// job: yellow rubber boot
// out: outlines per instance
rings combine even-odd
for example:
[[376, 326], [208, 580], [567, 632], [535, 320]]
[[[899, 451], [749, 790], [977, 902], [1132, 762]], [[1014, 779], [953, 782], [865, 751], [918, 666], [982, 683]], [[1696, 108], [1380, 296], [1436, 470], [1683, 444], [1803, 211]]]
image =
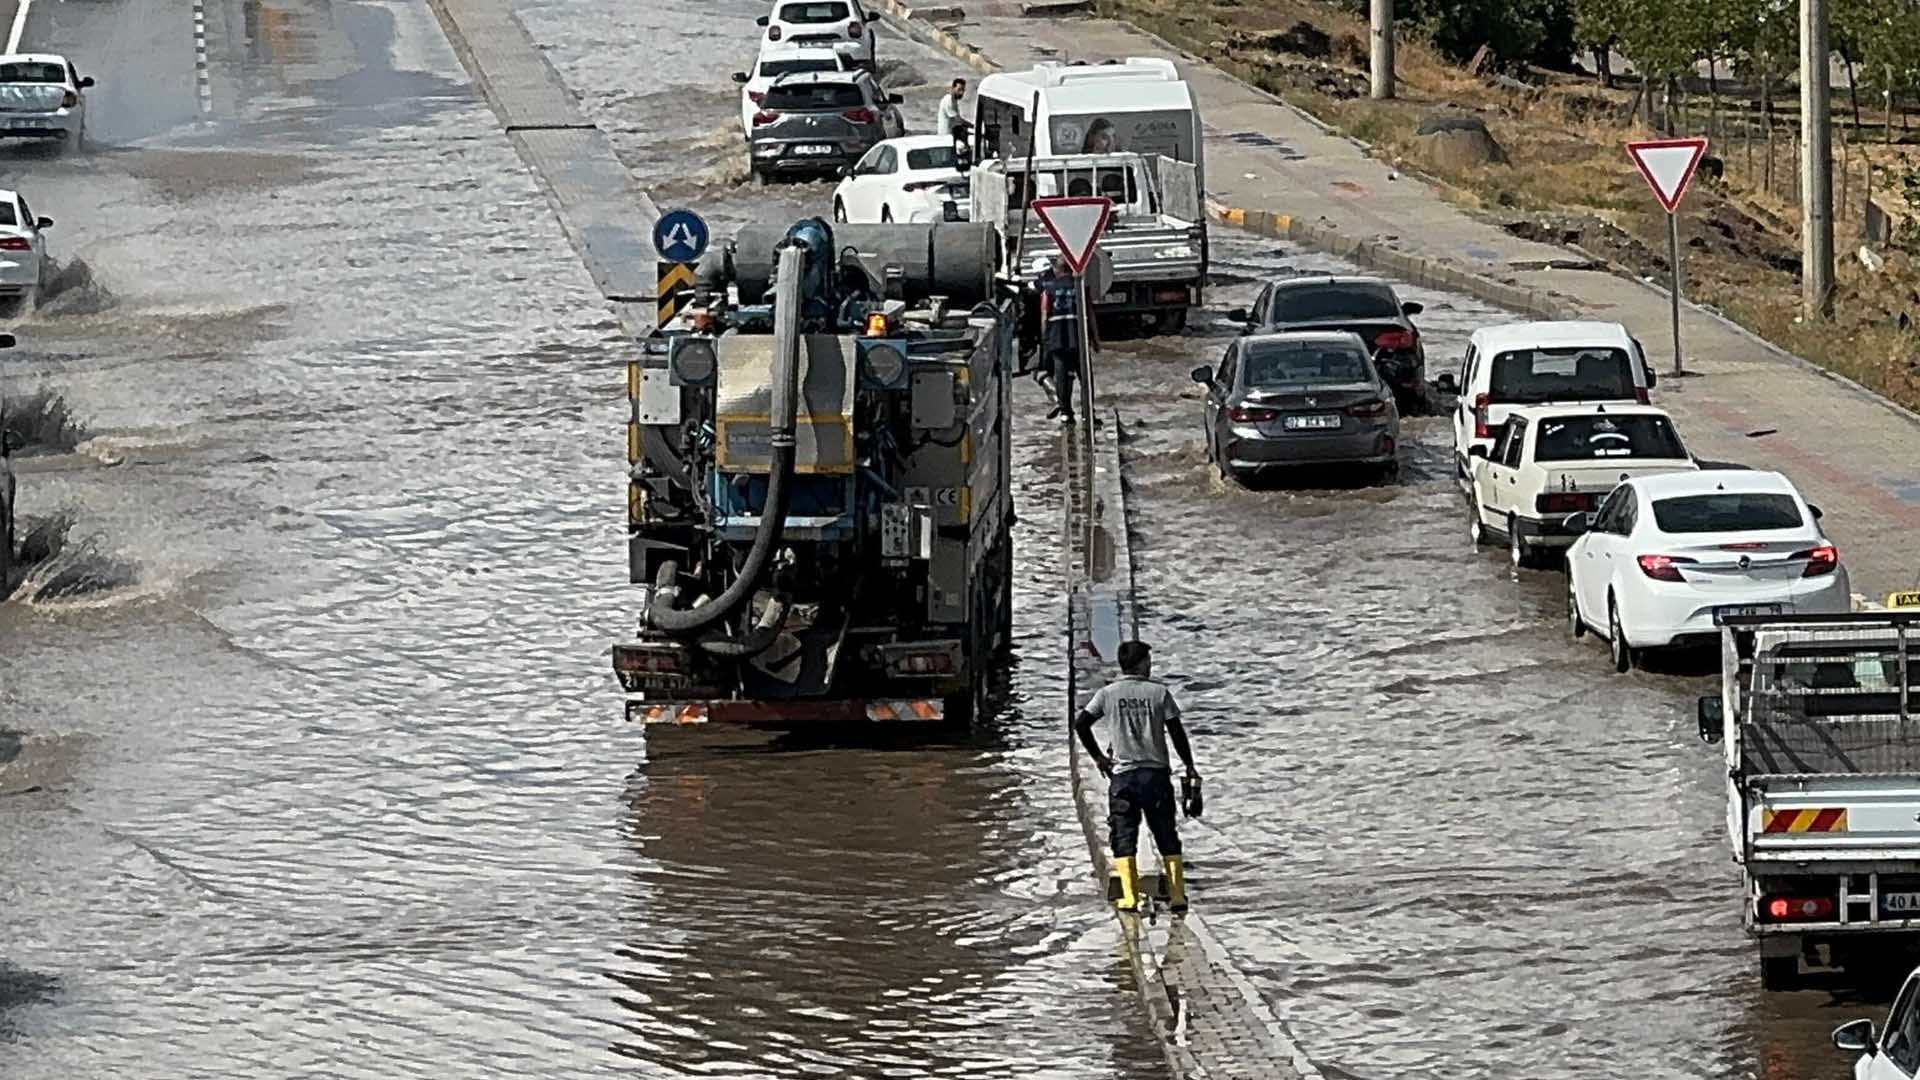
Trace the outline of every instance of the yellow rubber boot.
[[1130, 913], [1139, 911], [1139, 885], [1135, 856], [1115, 858], [1115, 868], [1121, 887], [1121, 896], [1115, 900], [1116, 910]]
[[1169, 910], [1174, 913], [1185, 913], [1188, 907], [1183, 857], [1178, 855], [1173, 855], [1162, 858], [1162, 870], [1167, 892]]

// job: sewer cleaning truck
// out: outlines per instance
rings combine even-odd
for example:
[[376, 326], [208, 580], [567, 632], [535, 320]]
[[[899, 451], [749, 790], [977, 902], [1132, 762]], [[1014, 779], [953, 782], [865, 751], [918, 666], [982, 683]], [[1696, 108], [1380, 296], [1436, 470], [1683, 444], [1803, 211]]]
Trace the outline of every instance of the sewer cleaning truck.
[[835, 225], [814, 217], [786, 227], [749, 226], [702, 275], [701, 289], [667, 331], [646, 340], [628, 368], [628, 518], [630, 581], [646, 588], [635, 634], [612, 648], [612, 666], [628, 698], [627, 716], [650, 725], [734, 725], [787, 731], [840, 724], [966, 723], [984, 707], [995, 657], [1009, 646], [1014, 506], [1009, 484], [1011, 379], [1019, 325], [1019, 294], [996, 283], [994, 232], [970, 223]]

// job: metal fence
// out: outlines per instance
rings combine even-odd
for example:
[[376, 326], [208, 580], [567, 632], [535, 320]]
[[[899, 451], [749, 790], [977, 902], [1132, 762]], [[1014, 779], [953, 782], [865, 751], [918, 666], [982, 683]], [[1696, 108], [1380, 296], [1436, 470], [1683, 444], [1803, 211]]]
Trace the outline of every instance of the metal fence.
[[1745, 772], [1764, 774], [1875, 774], [1920, 772], [1920, 724], [1913, 715], [1920, 702], [1910, 696], [1910, 677], [1914, 672], [1914, 630], [1898, 626], [1883, 628], [1762, 631], [1756, 635], [1749, 692], [1744, 703], [1742, 753]]

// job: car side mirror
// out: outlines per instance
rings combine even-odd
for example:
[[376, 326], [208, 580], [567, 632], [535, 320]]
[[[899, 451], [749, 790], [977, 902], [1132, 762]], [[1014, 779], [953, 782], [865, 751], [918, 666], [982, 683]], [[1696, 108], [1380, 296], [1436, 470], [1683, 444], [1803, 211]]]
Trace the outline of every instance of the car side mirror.
[[743, 72], [734, 72], [730, 77], [733, 82], [740, 84], [744, 84], [749, 81], [749, 77], [747, 73]]
[[864, 16], [866, 22], [874, 22], [880, 19], [879, 13], [875, 12], [867, 12]]
[[1561, 527], [1568, 532], [1583, 533], [1590, 529], [1595, 515], [1590, 512], [1579, 512], [1566, 515], [1560, 519]]
[[1244, 308], [1234, 308], [1228, 312], [1227, 317], [1231, 322], [1244, 323], [1251, 321], [1251, 315], [1248, 309]]
[[1210, 365], [1202, 364], [1191, 369], [1190, 376], [1195, 383], [1210, 386], [1214, 383], [1214, 372]]
[[760, 16], [755, 21], [755, 26], [765, 27], [769, 25], [769, 16]]
[[1467, 455], [1471, 458], [1487, 459], [1489, 456], [1489, 451], [1488, 447], [1477, 444], [1469, 447]]
[[851, 177], [854, 173], [854, 169], [852, 166], [842, 165], [837, 170], [837, 175], [842, 178]]
[[887, 95], [886, 101], [890, 104], [898, 105], [903, 103], [904, 99], [903, 95], [896, 93], [892, 93]]
[[1648, 390], [1657, 387], [1658, 377], [1654, 369], [1650, 365], [1644, 368]]
[[[1703, 695], [1697, 701], [1697, 719], [1699, 735], [1702, 741], [1710, 744], [1719, 742], [1723, 739], [1724, 725], [1724, 702], [1720, 695]], [[1868, 1041], [1872, 1039], [1871, 1030], [1869, 1024]]]
[[95, 84], [95, 80], [91, 77], [82, 77], [79, 81], [78, 86], [82, 88], [92, 88]]
[[1401, 308], [1403, 314], [1410, 317], [1421, 314], [1424, 310], [1424, 305], [1415, 301], [1410, 301], [1402, 303]]
[[45, 230], [53, 227], [54, 223], [53, 219], [44, 216], [36, 218], [35, 227], [41, 230]]
[[1459, 390], [1458, 382], [1452, 372], [1443, 372], [1433, 382], [1433, 387], [1443, 393], [1452, 394], [1457, 394]]
[[1870, 1019], [1861, 1019], [1842, 1025], [1834, 1030], [1832, 1038], [1834, 1044], [1839, 1050], [1868, 1054], [1874, 1053], [1877, 1049], [1877, 1038], [1873, 1023]]
[[1818, 506], [1813, 504], [1809, 504], [1809, 510], [1812, 516], [1816, 521], [1822, 519], [1824, 515], [1822, 509]]

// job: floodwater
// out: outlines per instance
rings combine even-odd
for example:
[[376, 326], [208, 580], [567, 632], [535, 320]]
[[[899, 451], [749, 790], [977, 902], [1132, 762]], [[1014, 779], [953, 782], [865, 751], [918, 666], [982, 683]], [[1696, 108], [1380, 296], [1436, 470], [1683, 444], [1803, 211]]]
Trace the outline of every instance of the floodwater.
[[[622, 540], [624, 347], [614, 323], [424, 5], [413, 0], [214, 0], [206, 6], [210, 107], [201, 111], [185, 7], [165, 0], [98, 0], [33, 7], [24, 45], [65, 51], [100, 82], [84, 155], [0, 147], [0, 169], [57, 223], [51, 248], [92, 273], [13, 328], [23, 344], [0, 361], [10, 395], [50, 388], [72, 406], [87, 435], [73, 451], [22, 459], [22, 512], [58, 524], [65, 542], [0, 611], [0, 1071], [10, 1077], [331, 1075], [1146, 1077], [1163, 1068], [1132, 1000], [1114, 926], [1093, 892], [1068, 789], [1058, 674], [1056, 431], [1019, 429], [1018, 650], [1002, 715], [954, 743], [649, 756], [606, 668], [605, 647], [633, 618]], [[1599, 652], [1561, 642], [1555, 581], [1466, 551], [1462, 514], [1441, 473], [1443, 429], [1423, 420], [1406, 478], [1394, 488], [1248, 493], [1206, 487], [1188, 366], [1217, 355], [1222, 327], [1201, 318], [1187, 337], [1110, 348], [1101, 387], [1127, 418], [1149, 632], [1194, 719], [1211, 809], [1192, 837], [1198, 902], [1330, 1074], [1839, 1076], [1824, 995], [1762, 998], [1734, 916], [1711, 756], [1690, 742], [1689, 679], [1606, 676]], [[828, 185], [747, 189], [728, 72], [745, 66], [760, 2], [526, 0], [526, 23], [644, 185], [729, 227], [826, 211]], [[1217, 307], [1245, 299], [1257, 274], [1331, 263], [1226, 234]], [[953, 62], [886, 34], [887, 73], [923, 125]], [[1489, 311], [1419, 290], [1436, 358]]]

